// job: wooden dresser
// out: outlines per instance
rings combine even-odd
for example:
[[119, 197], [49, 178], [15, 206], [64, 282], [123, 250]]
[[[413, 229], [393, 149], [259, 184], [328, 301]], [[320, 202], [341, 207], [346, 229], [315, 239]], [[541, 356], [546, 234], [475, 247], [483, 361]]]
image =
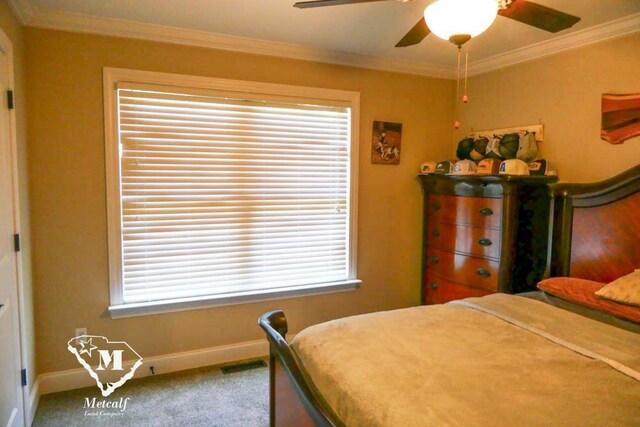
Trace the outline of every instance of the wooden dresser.
[[557, 177], [533, 176], [460, 176], [431, 174], [419, 176], [424, 191], [424, 226], [422, 302], [428, 304], [444, 303], [452, 300], [498, 292], [522, 292], [535, 289], [535, 285], [543, 276], [547, 263], [547, 248], [549, 232], [550, 198], [548, 184], [557, 181]]

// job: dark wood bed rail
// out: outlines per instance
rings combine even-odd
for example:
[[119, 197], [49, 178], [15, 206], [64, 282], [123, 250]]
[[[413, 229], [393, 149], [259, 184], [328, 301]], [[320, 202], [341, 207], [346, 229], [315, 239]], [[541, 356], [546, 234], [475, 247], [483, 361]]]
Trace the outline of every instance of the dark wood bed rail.
[[[640, 251], [638, 247], [640, 236], [640, 164], [618, 175], [603, 181], [587, 184], [556, 184], [551, 186], [554, 201], [553, 212], [553, 226], [549, 275], [578, 277], [603, 282], [607, 282], [630, 272], [640, 265]], [[616, 259], [615, 263], [607, 262], [607, 259]]]
[[266, 332], [270, 347], [269, 358], [270, 380], [270, 426], [291, 426], [302, 427], [307, 426], [330, 427], [343, 427], [343, 423], [339, 421], [331, 409], [307, 380], [300, 366], [286, 340], [288, 329], [287, 321], [283, 311], [278, 310], [265, 313], [259, 319], [259, 325]]

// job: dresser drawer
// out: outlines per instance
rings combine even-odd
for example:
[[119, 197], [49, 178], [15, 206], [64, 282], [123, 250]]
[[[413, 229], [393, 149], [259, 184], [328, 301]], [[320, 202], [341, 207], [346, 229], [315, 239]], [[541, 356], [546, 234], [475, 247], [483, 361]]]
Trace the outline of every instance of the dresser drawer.
[[496, 261], [457, 254], [428, 247], [427, 252], [426, 267], [428, 272], [455, 282], [492, 291], [497, 291], [498, 287], [498, 281], [499, 263]]
[[429, 224], [427, 240], [428, 246], [439, 249], [483, 257], [490, 257], [496, 259], [500, 259], [501, 232], [499, 229], [479, 227], [432, 221]]
[[494, 293], [488, 290], [464, 285], [449, 281], [434, 274], [428, 274], [426, 279], [425, 288], [425, 302], [428, 304], [439, 304], [448, 302], [454, 300], [472, 297], [478, 297]]
[[431, 220], [442, 222], [446, 222], [498, 228], [501, 226], [502, 212], [502, 199], [498, 199], [481, 197], [470, 197], [439, 195], [429, 195], [428, 202], [427, 213]]

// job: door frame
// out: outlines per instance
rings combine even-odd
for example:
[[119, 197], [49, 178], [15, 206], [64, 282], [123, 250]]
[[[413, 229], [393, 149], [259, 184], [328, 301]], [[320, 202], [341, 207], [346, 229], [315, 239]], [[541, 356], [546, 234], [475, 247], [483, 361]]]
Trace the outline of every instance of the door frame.
[[[25, 309], [26, 302], [25, 300], [23, 267], [22, 260], [22, 250], [15, 253], [18, 308], [18, 315], [19, 357], [22, 370], [29, 366], [27, 358], [28, 353], [25, 335], [25, 324], [26, 326]], [[14, 234], [21, 234], [20, 207], [17, 153], [17, 132], [15, 112], [15, 108], [9, 111], [9, 140], [11, 161], [12, 191], [13, 194]], [[15, 92], [13, 49], [13, 44], [2, 28], [0, 28], [0, 50], [7, 56], [8, 70], [8, 77], [9, 87]], [[33, 422], [32, 415], [30, 397], [30, 383], [22, 387], [23, 418], [28, 426]], [[3, 94], [0, 94], [0, 99], [4, 99]]]

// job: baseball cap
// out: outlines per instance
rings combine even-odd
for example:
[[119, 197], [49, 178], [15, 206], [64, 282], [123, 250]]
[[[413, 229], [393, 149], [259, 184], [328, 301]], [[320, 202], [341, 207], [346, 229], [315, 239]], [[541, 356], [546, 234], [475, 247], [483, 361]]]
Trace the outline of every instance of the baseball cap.
[[501, 161], [498, 159], [484, 159], [479, 162], [477, 170], [477, 174], [493, 175], [497, 175], [499, 173], [499, 169]]
[[529, 170], [531, 175], [536, 175], [557, 176], [557, 172], [555, 168], [548, 161], [544, 159], [540, 159], [529, 163]]
[[489, 139], [488, 143], [486, 147], [486, 157], [489, 158], [496, 158], [501, 159], [503, 158], [501, 154], [500, 153], [500, 139], [498, 136], [494, 136], [494, 138]]
[[467, 160], [461, 160], [455, 163], [453, 169], [453, 175], [471, 175], [476, 174], [477, 169], [477, 165], [471, 160], [465, 159]]
[[437, 174], [448, 174], [452, 172], [453, 168], [453, 164], [451, 161], [445, 160], [437, 163], [435, 170], [436, 175]]
[[486, 153], [486, 148], [488, 144], [489, 140], [485, 137], [481, 137], [475, 140], [473, 149], [470, 154], [471, 159], [478, 162], [484, 158]]
[[519, 137], [519, 144], [517, 152], [516, 157], [517, 158], [526, 162], [530, 162], [538, 158], [539, 152], [538, 144], [535, 137], [534, 133], [527, 132]]
[[515, 133], [510, 133], [504, 135], [501, 139], [499, 145], [499, 150], [502, 157], [506, 159], [515, 159], [518, 151], [520, 138], [519, 134]]
[[529, 165], [523, 161], [518, 159], [508, 159], [503, 161], [500, 165], [499, 172], [500, 174], [517, 175], [529, 175]]
[[422, 162], [420, 169], [420, 173], [425, 174], [430, 174], [435, 172], [437, 163], [434, 161], [428, 161], [423, 163]]
[[467, 159], [471, 159], [471, 152], [474, 147], [474, 138], [465, 138], [460, 141], [457, 148], [456, 153], [458, 159], [462, 160]]

